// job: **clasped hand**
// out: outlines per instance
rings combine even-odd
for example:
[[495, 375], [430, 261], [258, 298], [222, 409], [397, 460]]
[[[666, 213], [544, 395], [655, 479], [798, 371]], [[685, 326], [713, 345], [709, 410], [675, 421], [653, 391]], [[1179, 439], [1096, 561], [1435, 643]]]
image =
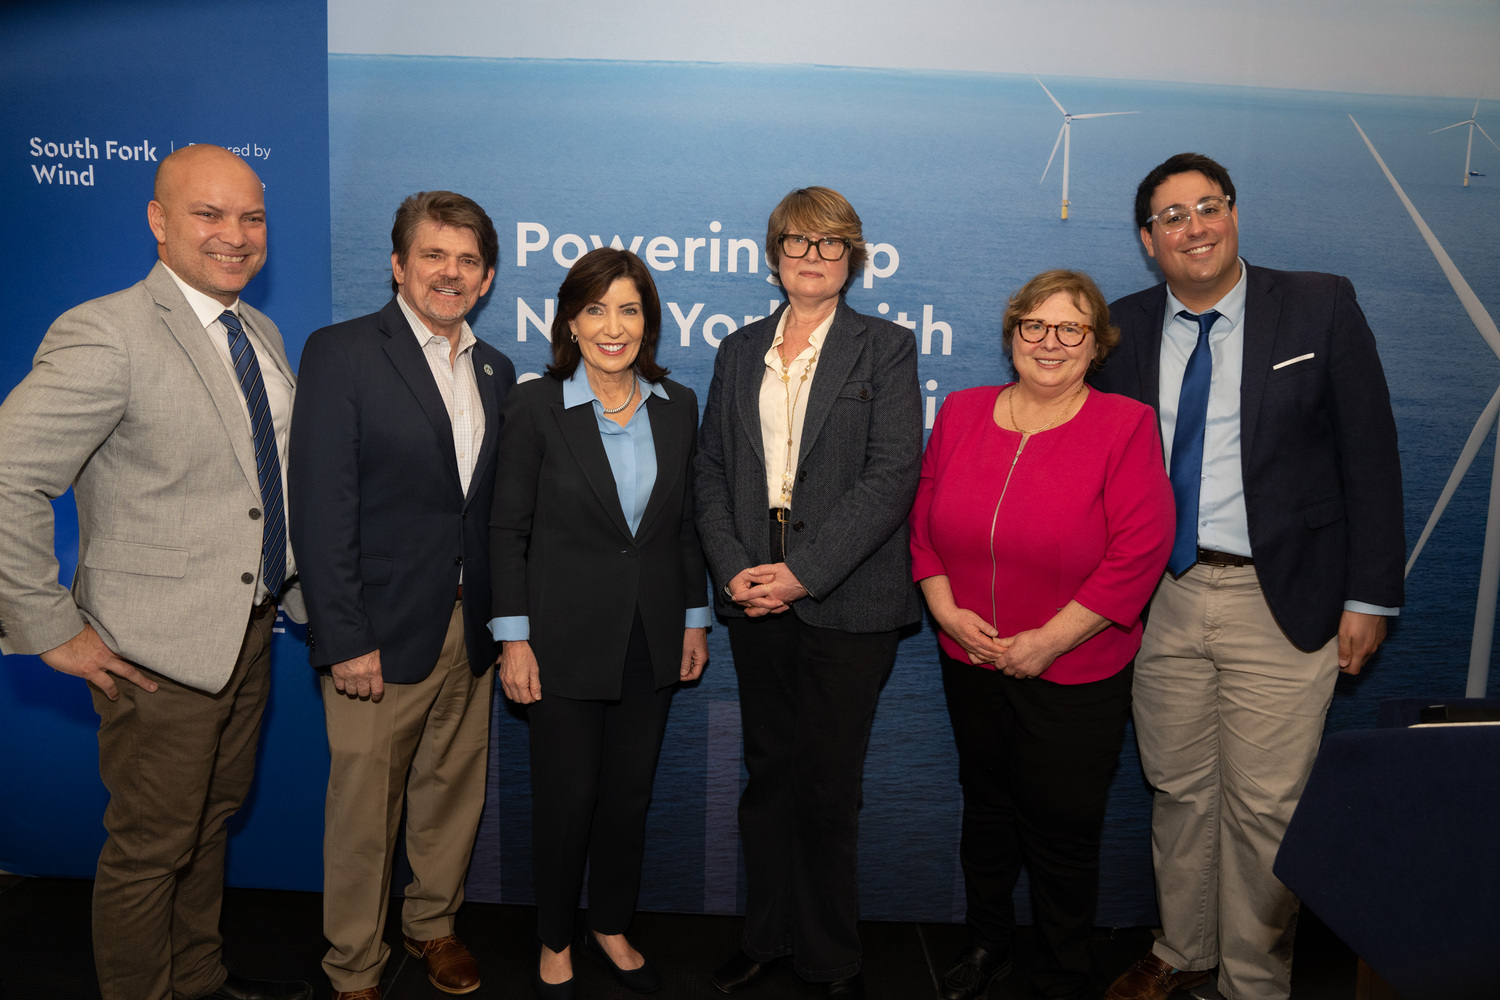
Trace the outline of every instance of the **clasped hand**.
[[747, 616], [754, 617], [785, 612], [792, 602], [807, 596], [808, 592], [784, 562], [749, 567], [734, 576], [726, 587], [730, 599], [743, 608]]
[[1007, 676], [1025, 678], [1038, 676], [1050, 666], [1057, 656], [1041, 640], [1040, 630], [1028, 630], [1009, 637], [1000, 637], [997, 630], [980, 616], [966, 609], [956, 608], [949, 620], [941, 623], [944, 631], [960, 644], [973, 664], [993, 664], [996, 669]]

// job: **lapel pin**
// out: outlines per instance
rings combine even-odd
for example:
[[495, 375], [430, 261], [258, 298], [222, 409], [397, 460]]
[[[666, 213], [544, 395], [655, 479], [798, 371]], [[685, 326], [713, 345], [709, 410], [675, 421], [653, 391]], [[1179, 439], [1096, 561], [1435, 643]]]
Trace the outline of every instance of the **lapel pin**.
[[491, 376], [494, 374], [492, 366], [486, 362], [483, 367], [485, 374]]

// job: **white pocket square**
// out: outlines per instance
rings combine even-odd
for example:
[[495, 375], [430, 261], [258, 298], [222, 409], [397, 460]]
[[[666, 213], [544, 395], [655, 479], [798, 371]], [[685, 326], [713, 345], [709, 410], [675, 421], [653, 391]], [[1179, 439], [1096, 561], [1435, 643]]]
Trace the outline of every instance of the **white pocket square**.
[[1308, 353], [1285, 360], [1272, 366], [1272, 372], [1303, 361], [1311, 359], [1315, 356], [1314, 353]]

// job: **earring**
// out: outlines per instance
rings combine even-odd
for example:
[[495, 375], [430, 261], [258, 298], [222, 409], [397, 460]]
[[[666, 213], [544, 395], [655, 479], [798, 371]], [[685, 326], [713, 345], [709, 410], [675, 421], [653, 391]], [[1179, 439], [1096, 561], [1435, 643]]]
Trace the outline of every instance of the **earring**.
[[578, 340], [576, 333], [571, 335], [571, 341], [576, 344]]

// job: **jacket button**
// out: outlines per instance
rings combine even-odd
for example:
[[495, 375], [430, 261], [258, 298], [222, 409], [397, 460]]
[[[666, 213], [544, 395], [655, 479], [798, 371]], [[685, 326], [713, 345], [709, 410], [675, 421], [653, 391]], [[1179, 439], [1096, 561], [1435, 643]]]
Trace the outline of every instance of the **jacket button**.
[[803, 530], [805, 526], [804, 522], [798, 521], [793, 524], [793, 530], [799, 532]]
[[869, 398], [870, 394], [868, 389], [861, 389], [859, 393], [859, 398], [863, 400], [867, 400]]
[[460, 566], [463, 564], [463, 560], [462, 555], [454, 558], [454, 564]]
[[261, 518], [262, 514], [261, 510], [257, 508], [251, 508], [248, 513], [251, 520], [258, 520]]
[[248, 572], [242, 573], [241, 580], [243, 584], [250, 584], [254, 582], [255, 578], [253, 574]]
[[807, 477], [807, 473], [805, 469], [798, 471], [798, 481], [802, 482], [806, 481]]

